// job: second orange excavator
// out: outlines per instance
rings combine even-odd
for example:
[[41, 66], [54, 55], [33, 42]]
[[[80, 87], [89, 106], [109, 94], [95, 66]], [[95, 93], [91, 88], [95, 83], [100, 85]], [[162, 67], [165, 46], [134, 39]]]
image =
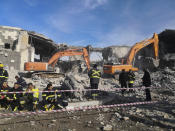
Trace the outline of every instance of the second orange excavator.
[[[49, 59], [48, 63], [44, 62], [26, 62], [24, 66], [24, 70], [27, 71], [43, 72], [48, 72], [46, 71], [54, 72], [55, 66], [59, 58], [65, 56], [70, 56], [81, 55], [83, 56], [87, 66], [88, 70], [90, 69], [90, 62], [88, 52], [86, 48], [82, 48], [84, 49], [69, 49], [64, 51], [60, 51], [56, 53]], [[51, 66], [51, 70], [49, 70], [50, 68]], [[39, 73], [42, 74], [44, 73]]]
[[133, 46], [132, 47], [128, 55], [127, 59], [126, 64], [122, 64], [124, 63], [117, 65], [104, 65], [103, 67], [103, 71], [105, 74], [109, 74], [113, 75], [117, 72], [123, 70], [121, 69], [125, 69], [125, 71], [129, 71], [131, 69], [133, 71], [138, 71], [138, 68], [134, 67], [133, 66], [133, 61], [135, 56], [138, 51], [147, 46], [151, 44], [153, 44], [155, 59], [156, 60], [158, 61], [158, 54], [159, 48], [158, 44], [159, 42], [158, 35], [155, 33], [154, 32], [153, 38], [147, 39], [138, 43], [137, 43]]

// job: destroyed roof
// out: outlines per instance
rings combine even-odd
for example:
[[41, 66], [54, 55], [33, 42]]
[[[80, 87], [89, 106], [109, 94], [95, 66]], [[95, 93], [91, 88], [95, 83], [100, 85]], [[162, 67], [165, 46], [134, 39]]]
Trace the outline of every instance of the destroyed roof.
[[23, 29], [16, 27], [4, 26], [0, 26], [0, 28], [6, 29], [10, 29], [20, 31]]
[[17, 27], [4, 26], [0, 26], [0, 28], [13, 30], [20, 31], [25, 31], [30, 35], [34, 37], [37, 37], [44, 40], [49, 41], [52, 43], [56, 44], [54, 41], [42, 34], [38, 33], [37, 33], [34, 31], [30, 31]]
[[54, 41], [42, 34], [37, 33], [33, 31], [27, 31], [29, 35], [36, 36], [42, 39], [44, 39], [53, 43], [54, 43], [56, 42], [52, 42]]
[[170, 29], [166, 29], [166, 30], [160, 33], [159, 36], [159, 45], [161, 50], [164, 50], [164, 52], [169, 53], [175, 53], [175, 30]]

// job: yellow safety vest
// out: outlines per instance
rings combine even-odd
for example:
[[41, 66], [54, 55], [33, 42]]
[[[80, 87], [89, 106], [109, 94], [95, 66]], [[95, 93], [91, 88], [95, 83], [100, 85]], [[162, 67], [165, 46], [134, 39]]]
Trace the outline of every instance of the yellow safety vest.
[[9, 78], [5, 76], [4, 75], [5, 70], [4, 69], [1, 77], [0, 75], [0, 78], [7, 78], [5, 79]]
[[98, 70], [92, 70], [91, 78], [100, 78], [100, 71]]
[[50, 95], [46, 97], [46, 101], [48, 98], [54, 98], [56, 96], [54, 95]]
[[135, 82], [133, 81], [129, 81], [130, 84], [131, 82], [131, 84]]
[[[2, 89], [1, 88], [0, 92], [8, 92], [8, 90]], [[6, 98], [7, 94], [0, 94], [0, 96], [5, 96]]]
[[33, 93], [33, 97], [38, 98], [39, 98], [39, 89], [37, 88], [33, 89], [32, 88]]

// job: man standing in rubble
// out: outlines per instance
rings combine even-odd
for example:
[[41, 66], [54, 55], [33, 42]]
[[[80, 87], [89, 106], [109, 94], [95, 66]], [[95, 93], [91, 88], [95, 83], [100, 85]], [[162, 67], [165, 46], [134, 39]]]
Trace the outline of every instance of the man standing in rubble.
[[[97, 64], [94, 64], [92, 69], [88, 72], [88, 77], [89, 75], [90, 81], [91, 89], [98, 89], [99, 79], [100, 81], [101, 74], [100, 70], [97, 69]], [[98, 91], [93, 91], [91, 92], [92, 94], [93, 99], [94, 98], [98, 96]]]
[[[142, 79], [143, 81], [143, 86], [148, 87], [150, 87], [151, 85], [151, 79], [150, 74], [147, 69], [144, 69], [144, 75]], [[145, 88], [146, 97], [146, 101], [151, 101], [151, 96], [150, 89], [148, 88], [146, 90]]]
[[[127, 87], [127, 83], [128, 77], [126, 71], [125, 73], [125, 69], [122, 69], [122, 71], [119, 75], [119, 82], [121, 86], [121, 88], [128, 88]], [[125, 89], [122, 90], [122, 96], [124, 94], [125, 90]]]
[[4, 66], [1, 62], [0, 65], [0, 84], [1, 86], [3, 82], [6, 81], [7, 81], [8, 77], [8, 73], [4, 68]]

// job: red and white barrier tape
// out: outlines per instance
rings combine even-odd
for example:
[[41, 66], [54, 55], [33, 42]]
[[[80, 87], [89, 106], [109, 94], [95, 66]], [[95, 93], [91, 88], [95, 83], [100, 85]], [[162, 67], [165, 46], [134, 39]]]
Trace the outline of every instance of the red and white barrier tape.
[[23, 93], [28, 93], [41, 92], [39, 93], [44, 92], [79, 92], [94, 91], [112, 91], [125, 90], [129, 89], [130, 90], [135, 90], [139, 89], [142, 90], [152, 88], [161, 88], [159, 87], [136, 87], [134, 88], [121, 88], [107, 89], [90, 89], [76, 90], [62, 90], [48, 91], [27, 91], [29, 92], [25, 91], [13, 92], [0, 92], [0, 94], [12, 94], [16, 93], [14, 94]]
[[8, 117], [13, 116], [11, 117], [20, 116], [25, 116], [32, 115], [43, 114], [50, 113], [65, 112], [74, 111], [89, 110], [97, 109], [110, 108], [116, 107], [129, 106], [137, 105], [150, 104], [157, 103], [157, 101], [150, 101], [148, 102], [138, 102], [130, 103], [122, 104], [106, 105], [102, 105], [100, 106], [96, 105], [92, 106], [80, 107], [75, 107], [71, 109], [63, 109], [59, 110], [45, 111], [28, 112], [19, 112], [9, 113], [3, 114], [5, 113], [0, 113], [0, 117]]

